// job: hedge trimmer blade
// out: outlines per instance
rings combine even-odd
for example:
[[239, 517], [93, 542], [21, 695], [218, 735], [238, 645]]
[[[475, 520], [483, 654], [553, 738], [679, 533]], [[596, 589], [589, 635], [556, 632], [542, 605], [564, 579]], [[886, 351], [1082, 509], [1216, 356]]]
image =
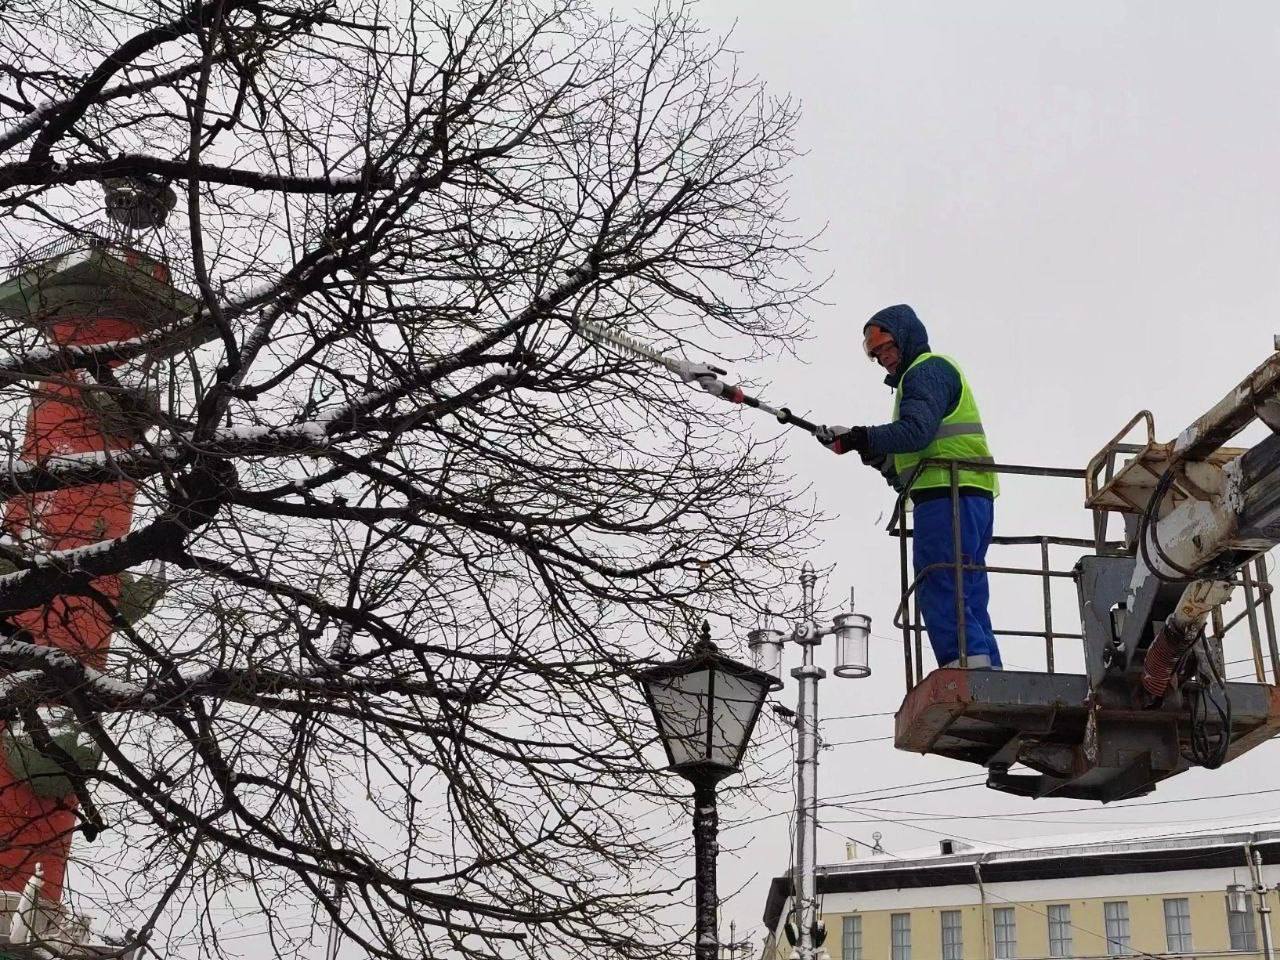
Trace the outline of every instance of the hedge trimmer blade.
[[816, 434], [820, 428], [816, 424], [795, 415], [786, 407], [775, 408], [758, 398], [746, 394], [739, 385], [730, 385], [718, 378], [727, 375], [727, 370], [708, 364], [696, 363], [666, 355], [632, 337], [589, 320], [578, 320], [577, 329], [582, 336], [598, 345], [606, 344], [623, 353], [658, 364], [680, 377], [683, 382], [698, 386], [703, 391], [733, 403], [747, 405], [773, 415], [780, 423], [798, 426], [812, 434]]
[[679, 376], [686, 382], [691, 382], [702, 376], [727, 375], [727, 371], [715, 366], [703, 364], [695, 364], [688, 361], [668, 356], [646, 345], [634, 338], [591, 321], [579, 320], [578, 325], [579, 331], [588, 339], [598, 343], [608, 344], [622, 352], [659, 364]]

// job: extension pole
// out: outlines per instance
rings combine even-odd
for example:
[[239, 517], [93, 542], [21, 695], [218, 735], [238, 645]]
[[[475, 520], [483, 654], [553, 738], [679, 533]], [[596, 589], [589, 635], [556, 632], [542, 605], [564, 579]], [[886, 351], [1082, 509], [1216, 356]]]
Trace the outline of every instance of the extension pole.
[[796, 639], [803, 648], [803, 664], [790, 673], [799, 682], [799, 697], [797, 713], [798, 732], [796, 754], [796, 831], [793, 882], [793, 891], [798, 931], [795, 957], [799, 960], [815, 960], [814, 935], [817, 923], [816, 867], [817, 816], [818, 712], [818, 681], [826, 675], [826, 671], [814, 664], [814, 649], [821, 641], [814, 618], [814, 590], [817, 575], [807, 561], [801, 571], [802, 600], [801, 621]]

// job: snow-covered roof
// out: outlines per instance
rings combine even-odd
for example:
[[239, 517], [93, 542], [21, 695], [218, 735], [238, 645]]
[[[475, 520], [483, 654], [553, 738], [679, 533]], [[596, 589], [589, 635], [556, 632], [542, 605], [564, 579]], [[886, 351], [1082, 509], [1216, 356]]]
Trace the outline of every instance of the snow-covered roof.
[[939, 845], [901, 852], [888, 851], [869, 853], [847, 861], [819, 865], [822, 874], [834, 875], [971, 863], [989, 864], [1023, 862], [1049, 858], [1082, 857], [1217, 847], [1239, 847], [1247, 843], [1280, 843], [1280, 823], [1268, 823], [1263, 828], [1220, 826], [1181, 831], [1155, 825], [1147, 829], [1080, 833], [1054, 837], [1040, 836], [987, 843], [956, 839], [954, 853], [943, 854]]
[[925, 866], [934, 861], [952, 863], [958, 860], [1021, 861], [1053, 856], [1084, 856], [1100, 853], [1136, 852], [1179, 849], [1184, 847], [1233, 846], [1249, 842], [1280, 841], [1280, 822], [1244, 826], [1226, 821], [1214, 825], [1212, 821], [1194, 830], [1172, 830], [1166, 825], [1155, 824], [1147, 828], [1081, 832], [1052, 836], [1036, 836], [996, 841], [980, 841], [954, 838], [955, 853], [941, 854], [940, 843], [902, 851], [887, 851], [864, 853], [860, 846], [857, 859], [820, 865], [819, 870], [832, 871], [886, 864], [900, 867], [909, 864]]
[[[1155, 827], [1139, 831], [1080, 833], [1060, 838], [1036, 837], [1002, 843], [970, 844], [957, 839], [957, 850], [944, 855], [937, 845], [925, 851], [880, 852], [844, 862], [818, 866], [819, 893], [886, 890], [972, 883], [978, 874], [989, 882], [1161, 872], [1186, 868], [1189, 862], [1201, 868], [1242, 865], [1246, 845], [1252, 845], [1267, 863], [1280, 863], [1280, 822], [1257, 825], [1180, 830]], [[790, 876], [780, 876], [771, 883], [764, 919], [773, 930], [790, 890]]]

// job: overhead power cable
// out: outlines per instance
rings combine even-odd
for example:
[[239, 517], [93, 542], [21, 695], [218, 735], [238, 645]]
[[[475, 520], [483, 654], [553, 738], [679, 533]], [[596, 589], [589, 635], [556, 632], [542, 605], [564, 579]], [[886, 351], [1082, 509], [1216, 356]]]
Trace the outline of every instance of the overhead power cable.
[[[1221, 794], [1145, 801], [1141, 800], [1108, 805], [1105, 810], [1121, 810], [1130, 808], [1243, 798], [1280, 793], [1280, 787]], [[1080, 806], [1055, 810], [997, 811], [970, 815], [956, 814], [939, 815], [939, 819], [1002, 819], [1024, 815], [1049, 815], [1096, 811], [1101, 808]], [[854, 812], [879, 809], [864, 805], [883, 798], [869, 798], [865, 801], [853, 800], [840, 802], [820, 801], [820, 806], [850, 810]], [[933, 816], [930, 811], [897, 810], [888, 812], [906, 815]]]
[[953, 777], [941, 778], [887, 785], [839, 794], [834, 794], [820, 799], [826, 801], [845, 798], [854, 798], [872, 794], [876, 794], [892, 790], [902, 790], [917, 787], [931, 787], [963, 780], [972, 780], [975, 786], [985, 782], [985, 774], [968, 774]]

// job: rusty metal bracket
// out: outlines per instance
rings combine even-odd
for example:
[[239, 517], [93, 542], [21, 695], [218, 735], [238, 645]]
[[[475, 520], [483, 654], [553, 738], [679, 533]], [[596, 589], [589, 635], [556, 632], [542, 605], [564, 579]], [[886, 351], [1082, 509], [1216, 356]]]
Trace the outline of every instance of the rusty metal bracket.
[[1103, 469], [1124, 439], [1140, 421], [1145, 421], [1146, 429], [1146, 440], [1141, 450], [1149, 449], [1155, 442], [1154, 427], [1154, 418], [1152, 412], [1144, 409], [1135, 414], [1125, 425], [1089, 462], [1085, 471], [1085, 497], [1087, 506], [1096, 497], [1099, 489], [1098, 480]]
[[1183, 431], [1175, 442], [1172, 461], [1203, 459], [1227, 442], [1249, 424], [1257, 415], [1258, 407], [1280, 399], [1280, 353], [1273, 353], [1216, 404]]

